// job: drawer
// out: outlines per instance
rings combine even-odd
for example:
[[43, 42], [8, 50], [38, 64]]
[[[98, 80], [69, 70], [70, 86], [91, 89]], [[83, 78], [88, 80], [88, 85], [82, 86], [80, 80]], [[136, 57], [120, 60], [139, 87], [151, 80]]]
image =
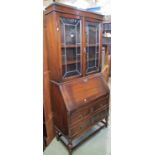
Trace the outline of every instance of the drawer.
[[105, 96], [107, 97], [102, 97], [94, 101], [93, 102], [92, 106], [90, 108], [90, 114], [97, 112], [99, 109], [104, 109], [108, 107], [109, 103], [109, 96]]
[[72, 127], [70, 131], [71, 131], [71, 135], [72, 137], [76, 137], [80, 134], [84, 132], [86, 129], [90, 127], [92, 122], [91, 121], [90, 119], [83, 121], [77, 124], [76, 126]]
[[103, 110], [102, 110], [94, 115], [93, 115], [89, 118], [80, 122], [78, 122], [75, 126], [71, 127], [71, 135], [72, 137], [76, 137], [82, 133], [95, 124], [100, 121], [104, 118], [105, 118], [108, 113], [108, 108], [107, 108]]
[[76, 124], [76, 122], [80, 121], [89, 116], [90, 112], [90, 109], [87, 107], [84, 108], [79, 110], [78, 110], [71, 115], [71, 124]]
[[93, 125], [100, 121], [108, 115], [108, 108], [106, 109], [105, 110], [98, 113], [91, 118], [91, 125]]
[[99, 111], [103, 110], [107, 108], [109, 103], [109, 96], [105, 96], [107, 97], [102, 97], [90, 103], [89, 104], [88, 106], [78, 110], [73, 113], [72, 112], [71, 119], [71, 125], [73, 125], [80, 121], [82, 121], [82, 120], [87, 118], [94, 114], [98, 111]]

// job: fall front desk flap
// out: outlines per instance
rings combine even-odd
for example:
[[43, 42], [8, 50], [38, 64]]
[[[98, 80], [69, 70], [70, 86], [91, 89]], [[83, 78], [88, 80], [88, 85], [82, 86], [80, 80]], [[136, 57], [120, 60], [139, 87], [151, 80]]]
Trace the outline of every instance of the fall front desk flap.
[[58, 84], [59, 88], [60, 91], [65, 104], [67, 109], [67, 111], [71, 112], [77, 109], [86, 105], [91, 104], [91, 101], [95, 100], [95, 99], [109, 95], [109, 89], [103, 78], [103, 75], [100, 73], [87, 77], [85, 77], [71, 81], [63, 83]]

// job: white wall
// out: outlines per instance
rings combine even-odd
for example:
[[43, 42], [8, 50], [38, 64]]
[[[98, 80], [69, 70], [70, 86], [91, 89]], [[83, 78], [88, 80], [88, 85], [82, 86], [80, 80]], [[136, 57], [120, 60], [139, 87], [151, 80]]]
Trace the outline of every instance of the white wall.
[[[99, 12], [105, 15], [110, 15], [111, 13], [111, 0], [55, 0], [58, 2], [73, 6], [85, 9], [88, 8], [98, 6], [102, 7], [101, 8], [101, 10]], [[45, 7], [52, 3], [53, 0], [43, 0], [43, 6]]]

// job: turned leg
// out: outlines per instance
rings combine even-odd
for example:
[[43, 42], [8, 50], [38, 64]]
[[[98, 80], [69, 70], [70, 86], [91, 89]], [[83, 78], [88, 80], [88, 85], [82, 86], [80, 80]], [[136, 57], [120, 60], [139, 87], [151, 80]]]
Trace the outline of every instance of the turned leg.
[[56, 138], [58, 142], [59, 140], [59, 133], [60, 132], [56, 131]]
[[69, 155], [72, 155], [72, 148], [73, 150], [72, 140], [70, 139], [69, 138], [68, 143]]
[[105, 127], [109, 126], [108, 125], [108, 113], [107, 116], [105, 118]]
[[59, 140], [62, 135], [59, 131], [56, 131], [56, 138], [58, 142]]

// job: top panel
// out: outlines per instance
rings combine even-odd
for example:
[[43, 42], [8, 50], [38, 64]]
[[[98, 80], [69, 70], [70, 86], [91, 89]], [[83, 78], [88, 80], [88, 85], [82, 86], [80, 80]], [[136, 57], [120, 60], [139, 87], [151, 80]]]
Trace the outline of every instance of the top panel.
[[47, 14], [54, 12], [66, 13], [75, 15], [75, 14], [80, 16], [94, 18], [99, 20], [103, 20], [103, 18], [104, 16], [100, 14], [96, 13], [81, 9], [74, 7], [73, 7], [66, 5], [54, 2], [55, 3], [53, 3], [46, 8], [45, 9], [44, 13]]

